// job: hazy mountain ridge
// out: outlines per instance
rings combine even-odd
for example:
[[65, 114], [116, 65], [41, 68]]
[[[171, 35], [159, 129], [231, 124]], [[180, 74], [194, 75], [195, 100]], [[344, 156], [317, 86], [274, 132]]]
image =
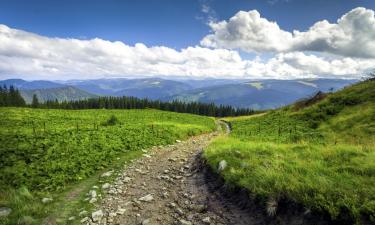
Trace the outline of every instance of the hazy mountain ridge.
[[236, 107], [249, 107], [255, 109], [267, 109], [280, 107], [294, 102], [299, 99], [307, 97], [319, 91], [325, 92], [338, 90], [345, 86], [355, 82], [358, 80], [324, 79], [273, 80], [227, 80], [223, 79], [187, 80], [170, 80], [158, 78], [128, 79], [121, 78], [117, 79], [78, 80], [58, 81], [27, 81], [19, 79], [13, 79], [0, 81], [0, 85], [13, 85], [19, 89], [27, 102], [31, 101], [32, 94], [37, 94], [41, 101], [48, 100], [76, 100], [86, 98], [102, 96], [131, 96], [167, 101], [178, 100], [187, 102], [196, 101], [207, 103], [213, 102], [217, 104], [230, 105]]
[[36, 94], [37, 97], [40, 102], [44, 102], [48, 100], [54, 100], [63, 101], [78, 100], [98, 97], [98, 95], [92, 94], [75, 87], [70, 86], [67, 86], [63, 87], [56, 88], [40, 89], [35, 89], [29, 90], [25, 89], [21, 90], [21, 94], [24, 99], [25, 99], [26, 103], [31, 103], [33, 95]]

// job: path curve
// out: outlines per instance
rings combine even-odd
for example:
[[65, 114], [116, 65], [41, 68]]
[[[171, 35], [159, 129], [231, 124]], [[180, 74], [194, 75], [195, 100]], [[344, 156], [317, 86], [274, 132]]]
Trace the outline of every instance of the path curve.
[[120, 224], [130, 225], [147, 224], [151, 225], [172, 224], [180, 224], [184, 225], [195, 224], [251, 224], [247, 213], [221, 196], [220, 187], [216, 186], [214, 180], [210, 182], [210, 176], [203, 172], [200, 156], [203, 149], [218, 135], [226, 134], [230, 132], [228, 124], [219, 120], [217, 125], [224, 124], [225, 132], [219, 131], [190, 138], [189, 140], [163, 147], [155, 147], [145, 152], [144, 156], [125, 168], [107, 191], [106, 195], [101, 204], [100, 209], [103, 213], [103, 217], [97, 223], [85, 221], [91, 224]]

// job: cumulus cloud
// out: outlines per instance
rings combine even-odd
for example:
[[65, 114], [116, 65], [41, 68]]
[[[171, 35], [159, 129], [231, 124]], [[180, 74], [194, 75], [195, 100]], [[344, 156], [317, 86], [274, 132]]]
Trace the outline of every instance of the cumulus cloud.
[[10, 28], [5, 25], [0, 25], [0, 78], [20, 77], [26, 79], [87, 79], [111, 77], [136, 77], [159, 76], [186, 76], [192, 78], [205, 78], [209, 77], [222, 78], [264, 78], [287, 79], [298, 77], [354, 77], [360, 75], [362, 71], [375, 65], [375, 59], [355, 59], [348, 57], [334, 57], [328, 58], [300, 52], [286, 53], [278, 53], [271, 59], [263, 60], [259, 57], [252, 60], [244, 60], [237, 51], [225, 49], [212, 49], [198, 46], [190, 47], [179, 50], [163, 46], [157, 46], [149, 47], [141, 43], [131, 46], [119, 41], [112, 42], [97, 38], [89, 40], [84, 40], [64, 38], [51, 38], [20, 30]]
[[201, 41], [202, 46], [218, 48], [241, 49], [248, 52], [282, 52], [305, 51], [325, 52], [342, 56], [365, 58], [375, 58], [375, 19], [373, 10], [358, 7], [345, 14], [335, 23], [330, 23], [325, 20], [317, 22], [306, 31], [297, 31], [289, 32], [281, 29], [276, 22], [273, 22], [261, 17], [259, 13], [255, 10], [246, 12], [241, 11], [236, 14], [227, 21], [211, 22], [209, 25], [214, 33], [205, 36]]

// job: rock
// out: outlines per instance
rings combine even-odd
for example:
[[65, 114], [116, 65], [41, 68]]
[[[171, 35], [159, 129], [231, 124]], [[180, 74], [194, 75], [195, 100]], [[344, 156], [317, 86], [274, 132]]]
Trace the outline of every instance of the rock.
[[97, 196], [97, 192], [94, 190], [90, 190], [89, 194], [91, 197], [92, 198], [96, 198]]
[[0, 217], [5, 217], [9, 215], [12, 211], [12, 209], [10, 208], [5, 207], [1, 207], [0, 210]]
[[176, 206], [176, 204], [172, 202], [167, 205], [171, 208], [175, 208]]
[[102, 189], [105, 190], [109, 188], [110, 188], [110, 184], [108, 183], [106, 183], [102, 185]]
[[180, 219], [179, 222], [180, 225], [191, 225], [193, 224], [189, 221], [185, 221], [187, 220]]
[[99, 222], [102, 218], [103, 216], [103, 212], [102, 210], [98, 210], [98, 211], [93, 212], [91, 216], [93, 221], [95, 222]]
[[151, 219], [146, 219], [144, 220], [143, 220], [141, 224], [144, 225], [149, 224], [150, 220]]
[[87, 215], [88, 212], [85, 210], [84, 210], [80, 212], [79, 215], [81, 217]]
[[151, 158], [151, 156], [147, 154], [143, 154], [143, 156], [147, 158]]
[[207, 206], [203, 204], [195, 204], [197, 205], [192, 205], [190, 208], [195, 211], [200, 213], [204, 212], [207, 208]]
[[93, 203], [92, 204], [98, 201], [97, 200], [96, 198], [91, 198], [89, 202], [89, 203]]
[[126, 211], [126, 209], [120, 208], [119, 207], [116, 213], [120, 215], [123, 215]]
[[184, 214], [184, 213], [181, 208], [176, 208], [176, 212], [179, 216], [183, 216]]
[[71, 217], [69, 217], [68, 220], [71, 221], [75, 220], [75, 217], [73, 216]]
[[46, 198], [48, 197], [42, 199], [42, 203], [46, 204], [51, 202], [54, 200], [51, 198]]
[[86, 217], [82, 219], [79, 221], [82, 223], [88, 222], [90, 220], [89, 217]]
[[96, 186], [91, 187], [94, 189], [98, 189], [100, 187]]
[[181, 140], [176, 140], [176, 143], [181, 143]]
[[112, 175], [113, 173], [113, 171], [109, 171], [104, 173], [100, 176], [103, 177], [108, 177]]
[[219, 163], [218, 167], [218, 171], [220, 172], [224, 170], [227, 166], [227, 162], [225, 160], [221, 160]]
[[127, 183], [132, 180], [131, 179], [130, 177], [125, 177], [123, 180], [123, 182]]
[[206, 224], [210, 224], [211, 220], [210, 222], [210, 217], [206, 217], [202, 219], [202, 222]]
[[152, 195], [150, 194], [147, 195], [143, 197], [139, 198], [139, 201], [149, 202], [153, 200], [154, 199]]

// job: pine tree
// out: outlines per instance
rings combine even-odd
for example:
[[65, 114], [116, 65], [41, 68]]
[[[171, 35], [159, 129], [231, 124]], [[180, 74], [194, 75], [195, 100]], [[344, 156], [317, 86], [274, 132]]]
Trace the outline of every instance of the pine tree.
[[37, 108], [39, 106], [39, 102], [36, 94], [34, 94], [32, 100], [31, 107], [33, 108]]

